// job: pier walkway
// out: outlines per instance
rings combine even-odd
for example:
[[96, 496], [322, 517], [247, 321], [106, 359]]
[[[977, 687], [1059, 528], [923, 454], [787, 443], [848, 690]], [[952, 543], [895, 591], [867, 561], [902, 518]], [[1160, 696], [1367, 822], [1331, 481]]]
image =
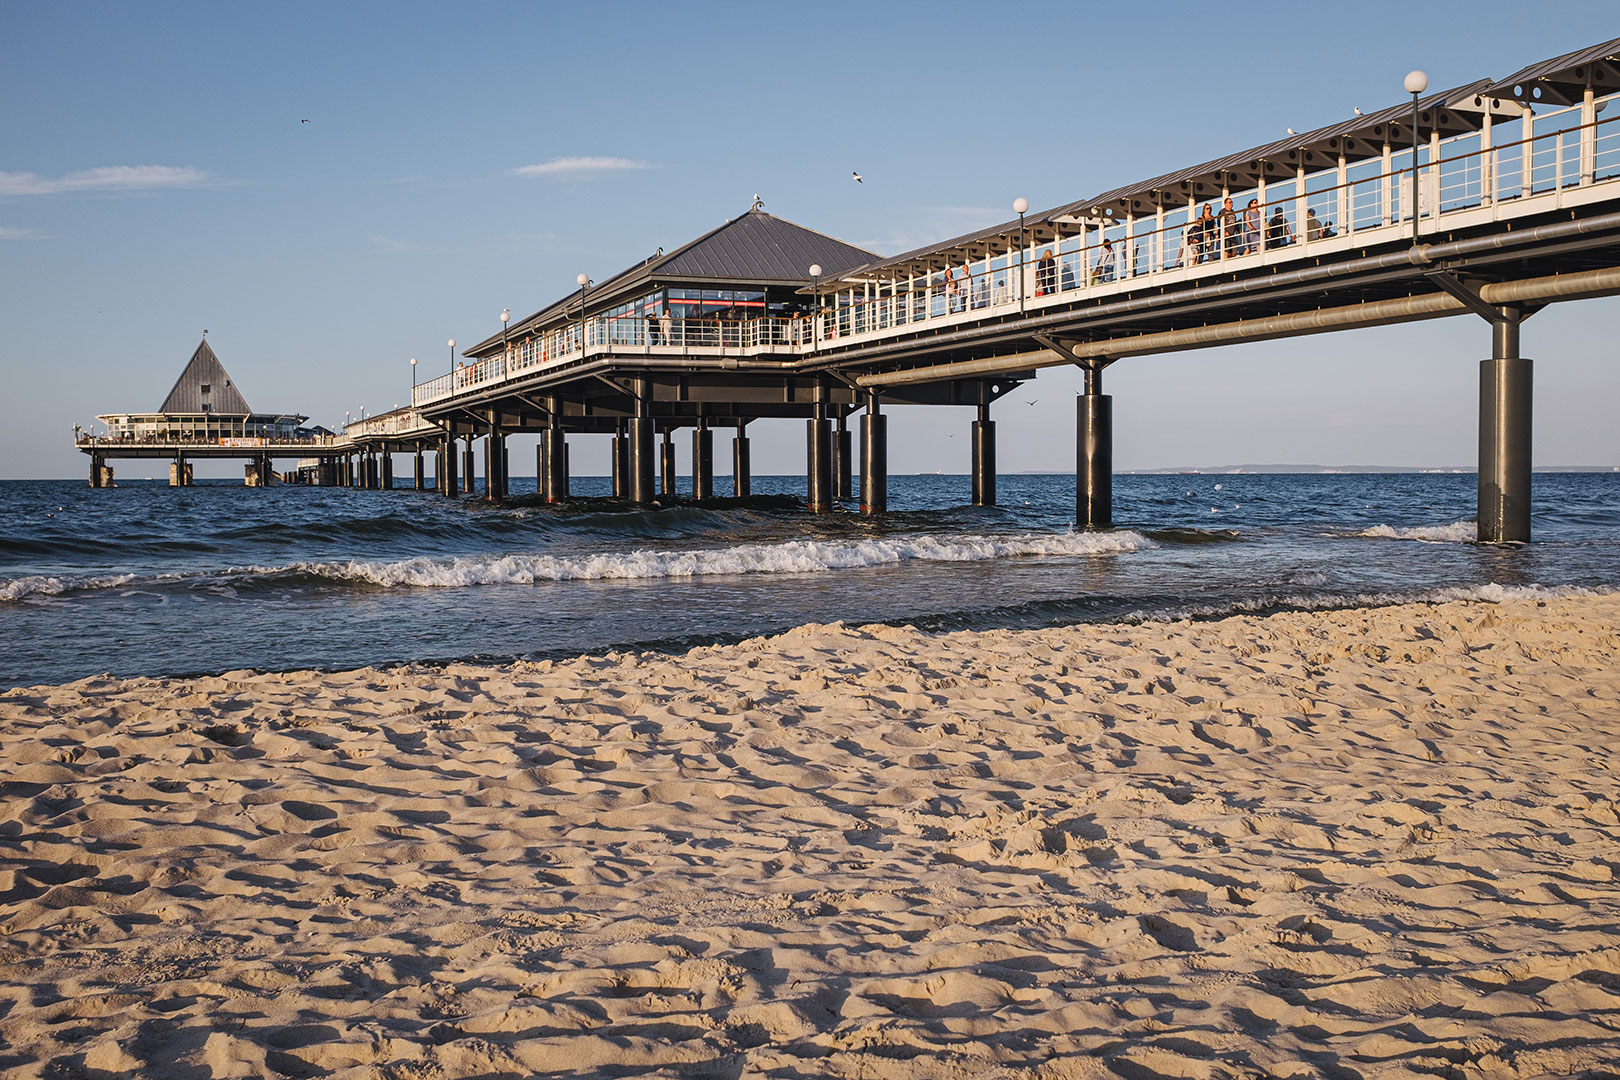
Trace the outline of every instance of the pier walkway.
[[1518, 324], [1550, 301], [1620, 293], [1620, 54], [1619, 39], [1533, 65], [1505, 79], [1482, 79], [1302, 134], [1038, 212], [1017, 203], [1018, 217], [899, 256], [840, 261], [802, 259], [770, 285], [755, 279], [745, 302], [738, 264], [670, 268], [661, 251], [643, 266], [572, 294], [465, 351], [465, 363], [415, 388], [412, 405], [454, 438], [500, 440], [513, 431], [541, 431], [541, 494], [561, 497], [567, 465], [546, 466], [549, 445], [564, 460], [567, 433], [612, 432], [625, 498], [653, 498], [653, 438], [681, 427], [694, 428], [696, 473], [707, 467], [706, 430], [763, 416], [804, 416], [812, 509], [830, 509], [851, 469], [845, 418], [864, 409], [861, 506], [869, 514], [885, 508], [883, 406], [902, 402], [974, 406], [974, 501], [994, 502], [994, 401], [1042, 367], [1073, 364], [1087, 371], [1087, 391], [1077, 405], [1078, 522], [1110, 524], [1111, 410], [1100, 384], [1107, 365], [1138, 355], [1463, 314], [1492, 323], [1493, 355], [1482, 365], [1480, 535], [1487, 540], [1528, 539], [1530, 361], [1518, 356]]

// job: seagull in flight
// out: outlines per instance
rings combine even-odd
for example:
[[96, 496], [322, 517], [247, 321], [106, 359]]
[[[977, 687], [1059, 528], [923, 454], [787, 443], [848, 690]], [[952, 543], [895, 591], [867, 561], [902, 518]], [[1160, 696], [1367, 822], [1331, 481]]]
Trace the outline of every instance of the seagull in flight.
[[861, 175], [858, 171], [852, 171], [852, 177], [855, 182], [859, 183], [863, 183], [863, 179]]
[[302, 118], [300, 121], [301, 124], [306, 124], [310, 122], [308, 118]]
[[1037, 403], [1038, 399], [1032, 400], [1026, 400], [1026, 405], [1033, 406]]

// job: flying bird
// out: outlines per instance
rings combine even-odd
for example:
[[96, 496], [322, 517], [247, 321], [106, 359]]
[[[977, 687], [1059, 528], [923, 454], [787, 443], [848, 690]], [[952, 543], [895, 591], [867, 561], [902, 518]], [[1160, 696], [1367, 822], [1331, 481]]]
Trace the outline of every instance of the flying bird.
[[854, 181], [858, 183], [862, 183], [863, 179], [861, 175], [858, 171], [852, 171], [852, 177]]
[[308, 118], [302, 118], [300, 121], [301, 124], [306, 124], [310, 122]]
[[1037, 403], [1038, 399], [1028, 400], [1027, 399], [1026, 404], [1030, 406], [1034, 406]]

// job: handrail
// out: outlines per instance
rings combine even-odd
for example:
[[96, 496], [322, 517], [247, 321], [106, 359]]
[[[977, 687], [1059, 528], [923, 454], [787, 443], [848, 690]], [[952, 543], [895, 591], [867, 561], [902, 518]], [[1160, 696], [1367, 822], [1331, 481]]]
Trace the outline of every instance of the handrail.
[[[1008, 237], [1008, 250], [905, 278], [847, 287], [830, 292], [814, 317], [767, 316], [737, 321], [642, 314], [588, 317], [509, 344], [502, 353], [468, 362], [413, 389], [413, 405], [419, 407], [526, 373], [576, 362], [597, 351], [616, 354], [630, 348], [649, 358], [685, 356], [690, 351], [777, 355], [789, 362], [855, 337], [867, 340], [914, 325], [968, 322], [1084, 297], [1099, 288], [1109, 295], [1140, 278], [1183, 280], [1200, 274], [1200, 267], [1244, 258], [1268, 265], [1281, 249], [1304, 256], [1324, 242], [1381, 231], [1393, 239], [1410, 226], [1414, 212], [1424, 222], [1529, 197], [1620, 179], [1620, 114], [1462, 152], [1451, 151], [1482, 136], [1481, 129], [1454, 135], [1437, 144], [1386, 148], [1382, 167], [1367, 173], [1376, 158], [1342, 164], [1229, 194], [1233, 212], [1193, 216], [1197, 201], [1145, 217], [1080, 226], [1077, 232], [1019, 247]], [[1584, 108], [1578, 105], [1532, 117], [1532, 125], [1549, 123]], [[1413, 170], [1420, 177], [1418, 206], [1410, 205]], [[1216, 200], [1200, 200], [1209, 212]]]

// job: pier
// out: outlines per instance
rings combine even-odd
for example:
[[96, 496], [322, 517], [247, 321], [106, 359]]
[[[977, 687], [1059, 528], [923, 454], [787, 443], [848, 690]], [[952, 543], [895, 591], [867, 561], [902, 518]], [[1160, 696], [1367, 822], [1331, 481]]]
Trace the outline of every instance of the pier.
[[761, 202], [702, 237], [575, 289], [464, 350], [451, 371], [414, 387], [410, 407], [351, 425], [310, 457], [347, 483], [391, 488], [393, 454], [414, 454], [415, 489], [426, 488], [425, 458], [433, 458], [434, 487], [446, 496], [470, 493], [481, 453], [487, 499], [506, 496], [510, 435], [539, 435], [536, 468], [541, 499], [568, 497], [570, 436], [611, 438], [615, 497], [647, 504], [674, 491], [674, 439], [692, 437], [694, 499], [714, 497], [714, 433], [731, 432], [735, 495], [750, 491], [748, 424], [773, 417], [805, 421], [807, 505], [820, 513], [856, 496], [865, 515], [886, 510], [887, 407], [948, 404], [971, 410], [972, 503], [995, 504], [996, 401], [1046, 367], [1073, 365], [1085, 372], [1076, 412], [1076, 522], [1086, 528], [1112, 525], [1112, 402], [1103, 385], [1109, 366], [1144, 355], [1461, 315], [1489, 324], [1481, 334], [1478, 539], [1492, 543], [1530, 540], [1532, 361], [1520, 352], [1521, 325], [1546, 304], [1620, 292], [1620, 39], [1534, 64], [1515, 73], [1433, 92], [1420, 72], [1408, 76], [1409, 101], [1037, 212], [1019, 198], [1008, 221], [893, 257], [881, 257], [767, 213]]

